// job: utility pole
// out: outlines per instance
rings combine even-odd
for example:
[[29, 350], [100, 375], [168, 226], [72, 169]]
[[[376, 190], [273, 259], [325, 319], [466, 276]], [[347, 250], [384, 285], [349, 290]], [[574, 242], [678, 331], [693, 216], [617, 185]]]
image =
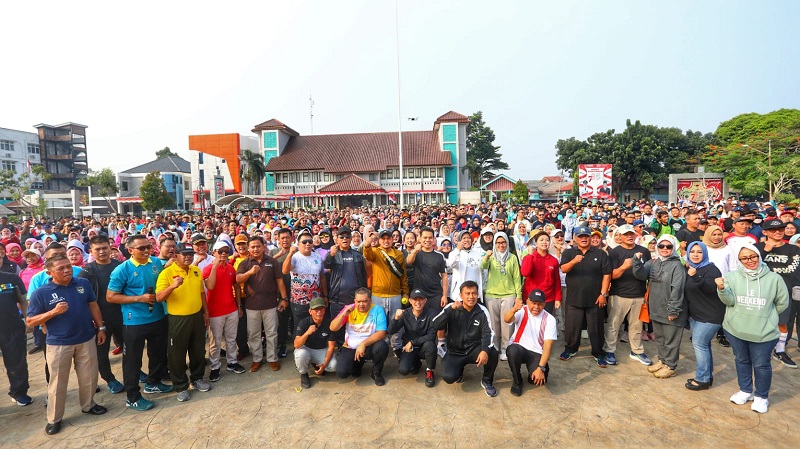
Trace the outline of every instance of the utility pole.
[[314, 135], [313, 134], [313, 118], [314, 116], [313, 111], [314, 101], [313, 101], [311, 93], [309, 93], [309, 97], [310, 117], [310, 134]]
[[403, 158], [402, 135], [402, 115], [401, 110], [400, 67], [399, 44], [399, 7], [398, 0], [395, 1], [396, 36], [396, 51], [397, 73], [397, 93], [398, 101], [397, 105], [398, 109], [398, 141], [399, 145], [398, 150], [399, 172], [399, 206], [401, 210], [404, 204], [403, 191]]

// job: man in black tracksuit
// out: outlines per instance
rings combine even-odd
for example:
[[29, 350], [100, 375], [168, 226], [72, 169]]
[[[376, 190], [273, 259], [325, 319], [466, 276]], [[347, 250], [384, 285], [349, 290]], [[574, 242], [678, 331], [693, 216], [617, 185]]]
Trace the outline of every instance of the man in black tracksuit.
[[427, 299], [424, 293], [418, 289], [413, 291], [409, 298], [411, 303], [411, 309], [398, 309], [388, 326], [388, 333], [391, 335], [403, 330], [402, 339], [402, 350], [399, 356], [398, 371], [402, 376], [411, 373], [416, 374], [421, 367], [420, 359], [426, 359], [426, 379], [425, 383], [427, 387], [434, 387], [434, 371], [436, 364], [437, 354], [436, 343], [436, 330], [433, 324], [436, 313], [431, 309], [425, 307]]
[[490, 324], [488, 310], [478, 303], [478, 285], [473, 281], [466, 281], [460, 287], [460, 300], [449, 304], [434, 318], [434, 326], [436, 330], [447, 330], [447, 352], [442, 361], [443, 367], [442, 379], [448, 384], [463, 381], [463, 369], [468, 364], [474, 363], [480, 366], [485, 366], [481, 383], [487, 395], [493, 397], [498, 394], [493, 384], [494, 373], [498, 363], [498, 351], [493, 345], [493, 331]]

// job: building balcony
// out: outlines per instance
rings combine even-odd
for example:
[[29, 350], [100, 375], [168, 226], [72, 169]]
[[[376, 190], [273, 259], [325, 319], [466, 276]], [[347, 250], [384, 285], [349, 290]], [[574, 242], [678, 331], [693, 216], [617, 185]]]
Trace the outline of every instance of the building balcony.
[[54, 179], [72, 179], [74, 178], [74, 174], [72, 173], [50, 173], [51, 178]]
[[42, 140], [49, 141], [64, 142], [68, 142], [72, 141], [72, 136], [68, 134], [66, 135], [49, 135], [51, 136], [45, 135]]
[[61, 154], [55, 155], [47, 154], [42, 158], [49, 160], [73, 160], [74, 156], [71, 154]]

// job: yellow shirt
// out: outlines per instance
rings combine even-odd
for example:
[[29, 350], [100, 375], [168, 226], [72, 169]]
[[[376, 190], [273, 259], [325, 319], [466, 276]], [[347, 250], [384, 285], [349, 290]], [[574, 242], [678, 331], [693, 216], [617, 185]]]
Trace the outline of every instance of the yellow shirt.
[[202, 296], [204, 293], [204, 287], [202, 273], [198, 267], [190, 265], [187, 272], [180, 268], [177, 263], [174, 263], [161, 271], [156, 284], [156, 293], [164, 290], [172, 284], [174, 277], [179, 276], [184, 278], [183, 284], [172, 292], [165, 302], [168, 314], [185, 316], [197, 313], [202, 307]]

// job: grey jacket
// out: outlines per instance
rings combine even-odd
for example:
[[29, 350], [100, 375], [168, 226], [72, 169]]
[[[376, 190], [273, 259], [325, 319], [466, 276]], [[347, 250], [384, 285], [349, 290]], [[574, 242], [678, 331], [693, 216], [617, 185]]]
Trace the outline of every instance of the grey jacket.
[[[683, 327], [687, 323], [688, 309], [686, 301], [684, 297], [685, 269], [679, 257], [672, 256], [662, 261], [658, 258], [642, 263], [641, 259], [634, 257], [632, 270], [636, 279], [649, 281], [649, 311], [651, 320], [659, 323]], [[669, 321], [668, 316], [677, 316], [677, 320]]]

